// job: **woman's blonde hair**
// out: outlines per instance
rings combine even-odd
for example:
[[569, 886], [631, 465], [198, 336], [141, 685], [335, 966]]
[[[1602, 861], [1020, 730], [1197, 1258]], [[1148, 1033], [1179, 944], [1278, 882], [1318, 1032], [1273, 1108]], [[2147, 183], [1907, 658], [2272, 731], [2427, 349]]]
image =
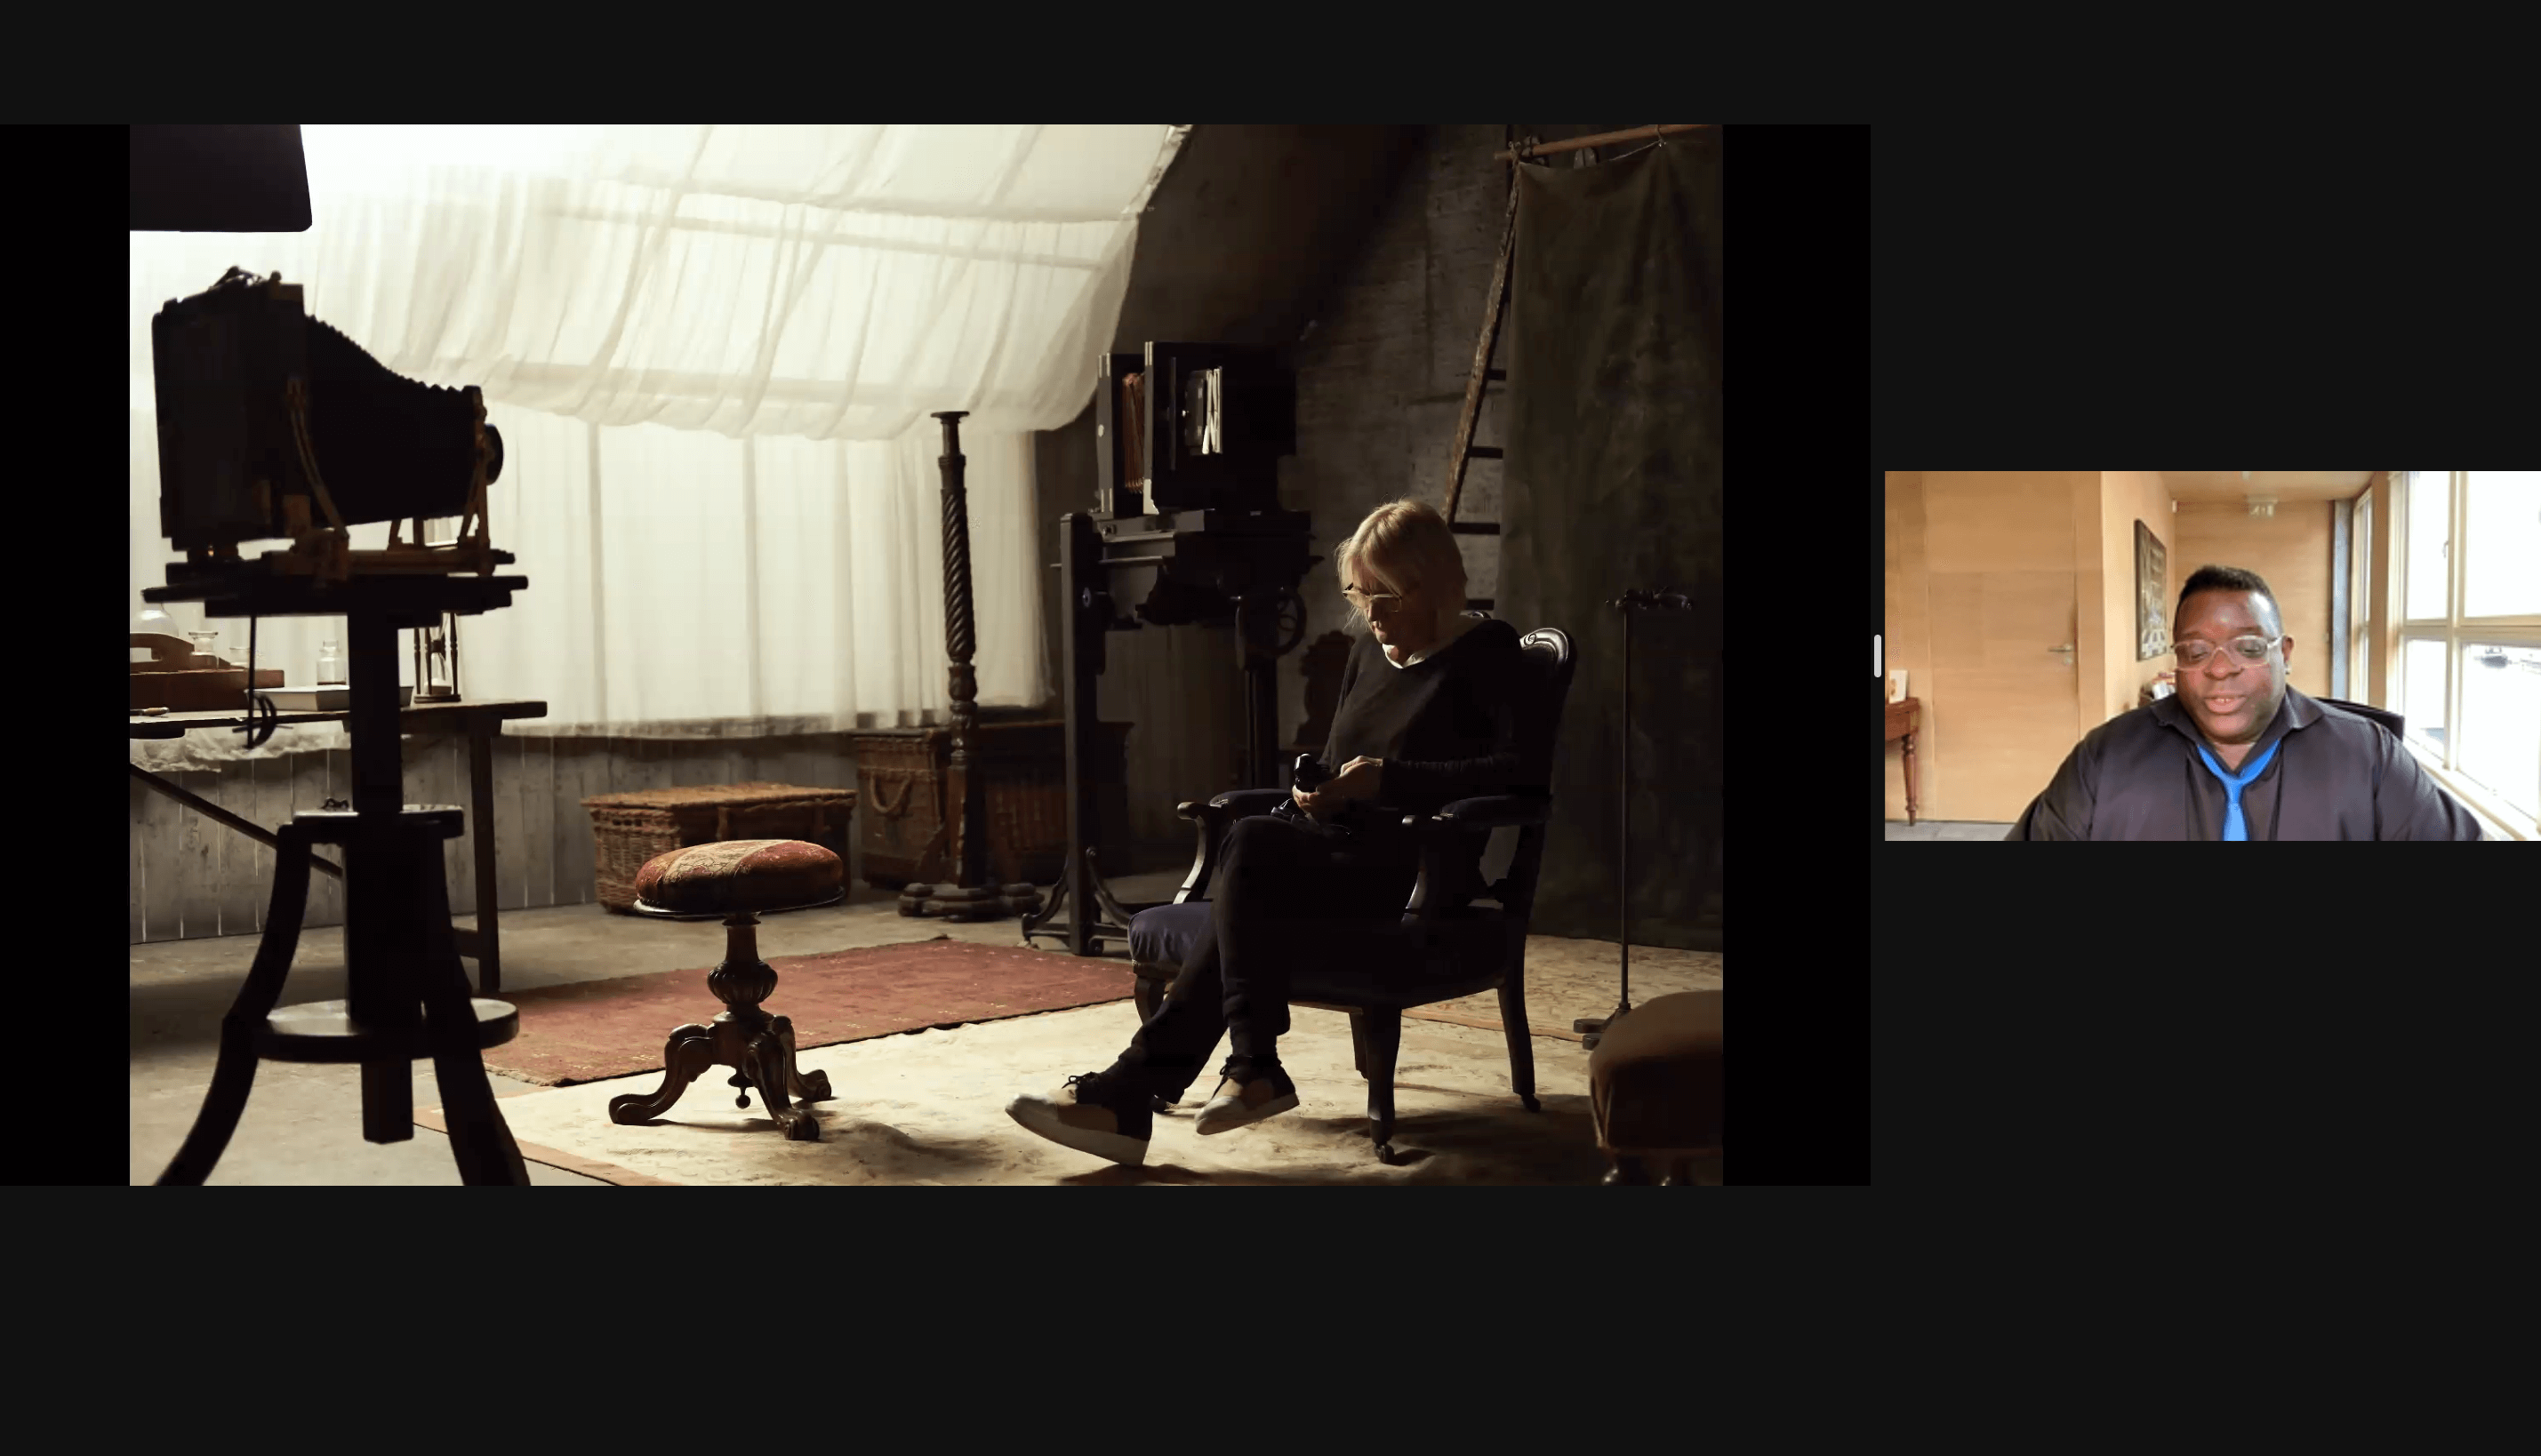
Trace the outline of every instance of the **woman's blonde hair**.
[[[1453, 533], [1441, 512], [1423, 500], [1406, 497], [1378, 505], [1335, 551], [1337, 570], [1344, 587], [1354, 579], [1398, 594], [1423, 587], [1435, 597], [1442, 619], [1465, 610], [1467, 573]], [[1365, 611], [1343, 599], [1353, 622], [1361, 629], [1368, 627]]]

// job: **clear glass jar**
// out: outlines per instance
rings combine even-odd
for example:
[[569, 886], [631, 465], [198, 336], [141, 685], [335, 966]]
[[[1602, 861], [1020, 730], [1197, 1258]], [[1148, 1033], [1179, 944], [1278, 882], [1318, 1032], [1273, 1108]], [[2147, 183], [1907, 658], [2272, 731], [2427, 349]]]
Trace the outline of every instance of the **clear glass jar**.
[[346, 664], [336, 639], [322, 640], [317, 667], [317, 685], [322, 686], [343, 686], [347, 683]]

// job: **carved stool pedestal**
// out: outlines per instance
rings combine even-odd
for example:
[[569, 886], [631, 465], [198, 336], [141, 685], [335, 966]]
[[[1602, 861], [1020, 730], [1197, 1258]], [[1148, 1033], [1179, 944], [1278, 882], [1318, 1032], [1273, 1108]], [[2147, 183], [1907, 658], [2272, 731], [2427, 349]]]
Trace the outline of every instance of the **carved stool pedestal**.
[[674, 918], [721, 917], [727, 929], [727, 956], [708, 977], [708, 987], [727, 1008], [708, 1024], [688, 1023], [673, 1030], [665, 1048], [665, 1083], [649, 1096], [628, 1094], [611, 1099], [608, 1115], [618, 1125], [639, 1125], [663, 1116], [707, 1067], [733, 1067], [728, 1084], [738, 1089], [737, 1106], [748, 1108], [752, 1088], [758, 1089], [770, 1115], [791, 1140], [819, 1140], [819, 1128], [807, 1104], [834, 1096], [825, 1072], [799, 1072], [792, 1022], [762, 1010], [779, 977], [756, 952], [756, 929], [761, 913], [834, 904], [843, 897], [843, 868], [831, 850], [804, 841], [749, 840], [691, 846], [655, 857], [638, 872], [635, 912]]

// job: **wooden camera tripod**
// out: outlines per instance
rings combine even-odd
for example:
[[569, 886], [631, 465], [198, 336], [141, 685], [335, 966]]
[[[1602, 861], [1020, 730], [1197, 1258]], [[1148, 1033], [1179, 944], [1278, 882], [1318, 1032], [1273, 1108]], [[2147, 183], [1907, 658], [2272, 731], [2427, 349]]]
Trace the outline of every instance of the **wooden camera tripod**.
[[[380, 1144], [413, 1137], [412, 1060], [432, 1058], [453, 1149], [464, 1183], [527, 1185], [526, 1167], [498, 1108], [479, 1054], [517, 1034], [517, 1009], [506, 1002], [473, 997], [451, 928], [440, 841], [462, 833], [460, 808], [403, 804], [397, 696], [397, 630], [437, 621], [443, 612], [475, 613], [508, 605], [509, 593], [528, 584], [522, 577], [361, 577], [327, 587], [304, 577], [248, 576], [227, 581], [197, 581], [145, 591], [145, 601], [196, 600], [212, 618], [340, 614], [348, 619], [353, 809], [302, 812], [279, 831], [274, 887], [262, 938], [246, 984], [224, 1021], [215, 1075], [195, 1124], [159, 1184], [203, 1184], [237, 1128], [259, 1059], [360, 1063], [363, 1136]], [[277, 1007], [301, 930], [314, 846], [339, 844], [345, 856], [347, 999]]]

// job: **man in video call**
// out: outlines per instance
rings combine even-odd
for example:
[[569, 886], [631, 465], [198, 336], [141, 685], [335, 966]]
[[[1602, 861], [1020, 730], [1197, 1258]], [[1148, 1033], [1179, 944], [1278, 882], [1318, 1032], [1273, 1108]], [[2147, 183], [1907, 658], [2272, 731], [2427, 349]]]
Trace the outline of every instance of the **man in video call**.
[[2172, 638], [2177, 670], [2174, 695], [2118, 716], [2084, 736], [2006, 839], [2463, 839], [2483, 838], [2477, 820], [2427, 775], [2411, 753], [2379, 724], [2292, 690], [2287, 683], [2294, 642], [2285, 635], [2278, 604], [2263, 578], [2245, 569], [2209, 565], [2192, 574], [2181, 591]]

